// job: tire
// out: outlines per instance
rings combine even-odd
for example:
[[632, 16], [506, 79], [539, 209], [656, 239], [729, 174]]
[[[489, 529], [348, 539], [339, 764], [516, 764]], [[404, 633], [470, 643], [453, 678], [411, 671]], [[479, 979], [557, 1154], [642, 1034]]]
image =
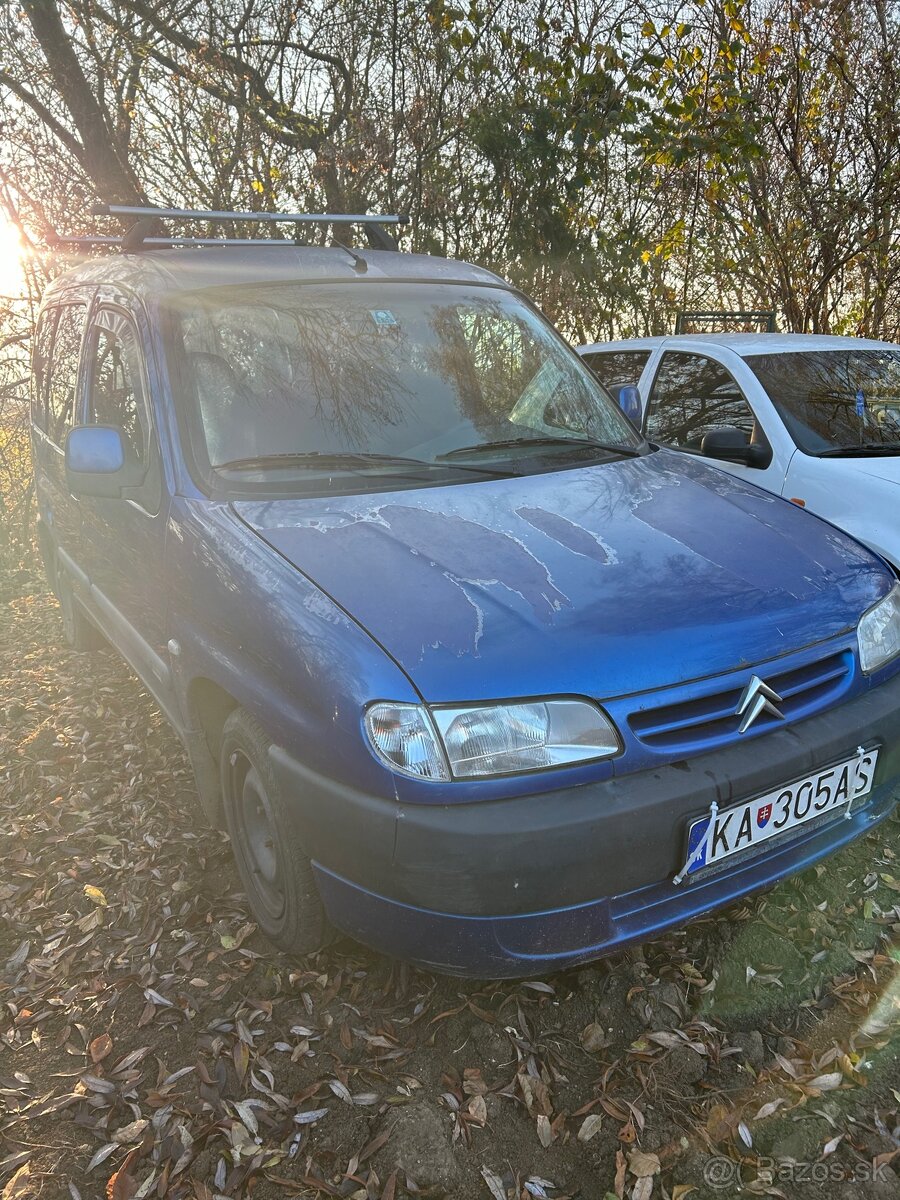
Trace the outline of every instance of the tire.
[[103, 637], [84, 612], [75, 595], [66, 571], [57, 558], [55, 570], [55, 588], [60, 607], [65, 641], [75, 651], [84, 652], [97, 650], [104, 645]]
[[220, 764], [225, 816], [236, 864], [259, 928], [277, 948], [289, 954], [305, 955], [322, 948], [332, 936], [315, 883], [313, 872], [288, 806], [280, 791], [269, 757], [270, 741], [256, 721], [241, 708], [230, 713], [223, 728]]

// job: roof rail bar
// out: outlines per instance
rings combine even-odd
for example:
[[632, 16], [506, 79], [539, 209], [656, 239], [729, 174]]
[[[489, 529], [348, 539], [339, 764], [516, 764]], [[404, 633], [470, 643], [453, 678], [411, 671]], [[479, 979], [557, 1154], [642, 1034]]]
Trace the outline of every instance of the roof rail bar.
[[[142, 239], [141, 245], [147, 247], [216, 246], [236, 247], [257, 246], [292, 246], [294, 241], [287, 239], [249, 239], [158, 237], [147, 237]], [[68, 246], [88, 248], [98, 246], [125, 247], [126, 237], [96, 235], [92, 236], [64, 235], [49, 233], [45, 240], [50, 247], [64, 247]]]
[[313, 213], [280, 213], [226, 210], [201, 210], [147, 206], [133, 206], [97, 204], [92, 207], [92, 215], [106, 216], [152, 217], [162, 219], [263, 222], [268, 223], [357, 223], [376, 222], [382, 224], [400, 225], [408, 223], [407, 215], [391, 214]]
[[[308, 224], [331, 225], [362, 224], [371, 247], [380, 249], [397, 250], [397, 241], [383, 226], [409, 224], [409, 216], [398, 214], [321, 213], [281, 213], [220, 210], [203, 210], [108, 204], [96, 204], [91, 210], [93, 215], [136, 219], [136, 223], [128, 232], [123, 243], [127, 249], [137, 250], [142, 245], [153, 244], [151, 221], [171, 220], [222, 222], [282, 223], [295, 225], [295, 242], [299, 243], [300, 227]], [[203, 239], [197, 239], [183, 244], [199, 244]]]

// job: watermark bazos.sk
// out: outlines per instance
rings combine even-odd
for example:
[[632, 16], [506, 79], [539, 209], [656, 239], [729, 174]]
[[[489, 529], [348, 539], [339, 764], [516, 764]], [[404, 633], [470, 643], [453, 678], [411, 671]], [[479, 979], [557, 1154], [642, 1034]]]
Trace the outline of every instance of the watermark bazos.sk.
[[730, 1190], [755, 1180], [766, 1184], [789, 1183], [847, 1183], [888, 1182], [887, 1164], [858, 1163], [848, 1164], [834, 1160], [807, 1162], [760, 1157], [748, 1165], [723, 1156], [713, 1156], [706, 1161], [703, 1170], [704, 1181], [714, 1190]]

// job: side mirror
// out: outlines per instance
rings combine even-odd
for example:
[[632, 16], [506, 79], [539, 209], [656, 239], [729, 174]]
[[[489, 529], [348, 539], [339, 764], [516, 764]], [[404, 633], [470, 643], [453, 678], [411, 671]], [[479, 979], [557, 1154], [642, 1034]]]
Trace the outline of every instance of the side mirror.
[[735, 462], [754, 468], [765, 468], [770, 464], [772, 457], [771, 450], [762, 445], [751, 443], [745, 434], [740, 429], [730, 426], [723, 426], [709, 430], [704, 436], [701, 443], [701, 452], [704, 456], [719, 460]]
[[619, 406], [632, 423], [639, 428], [641, 424], [641, 399], [639, 389], [635, 386], [627, 385], [619, 388], [618, 399]]
[[120, 498], [123, 488], [136, 487], [143, 483], [144, 471], [140, 464], [129, 462], [122, 431], [118, 427], [98, 425], [86, 425], [73, 428], [65, 440], [65, 465], [67, 486], [74, 495], [108, 498]]

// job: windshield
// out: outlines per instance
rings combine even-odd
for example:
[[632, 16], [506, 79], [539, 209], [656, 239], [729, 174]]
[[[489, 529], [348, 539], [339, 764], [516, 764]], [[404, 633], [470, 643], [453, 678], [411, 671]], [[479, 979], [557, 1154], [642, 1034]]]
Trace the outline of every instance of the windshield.
[[178, 371], [193, 408], [192, 444], [196, 460], [222, 478], [247, 481], [389, 474], [404, 485], [551, 469], [611, 453], [605, 446], [636, 454], [645, 444], [599, 383], [543, 319], [513, 293], [493, 287], [373, 282], [214, 289], [177, 298], [171, 330]]
[[900, 452], [900, 349], [851, 349], [746, 356], [745, 360], [760, 381], [780, 413], [798, 446], [807, 453], [815, 455], [835, 449], [842, 450], [893, 448]]

